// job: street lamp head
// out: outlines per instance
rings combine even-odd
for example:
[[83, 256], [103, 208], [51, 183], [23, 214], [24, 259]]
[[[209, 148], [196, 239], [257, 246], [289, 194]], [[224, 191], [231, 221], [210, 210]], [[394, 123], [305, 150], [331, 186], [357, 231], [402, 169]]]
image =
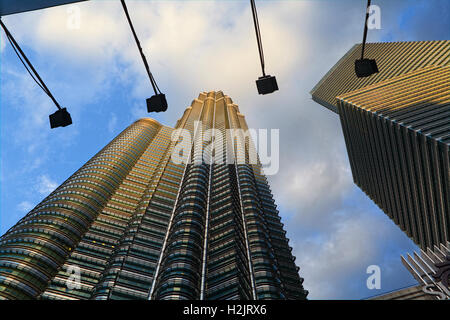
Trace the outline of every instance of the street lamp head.
[[72, 120], [70, 114], [67, 110], [66, 108], [63, 108], [58, 110], [54, 113], [50, 115], [49, 116], [50, 122], [50, 126], [52, 129], [58, 127], [65, 127], [72, 124]]
[[371, 75], [379, 72], [376, 61], [372, 59], [359, 59], [355, 61], [355, 72], [357, 77], [360, 78], [367, 77], [371, 76]]
[[147, 110], [149, 113], [152, 112], [164, 112], [167, 110], [168, 106], [166, 98], [164, 94], [160, 93], [152, 96], [146, 100], [147, 106]]
[[259, 94], [264, 94], [262, 95], [273, 93], [273, 92], [278, 90], [278, 87], [277, 82], [275, 76], [266, 75], [266, 76], [259, 77], [256, 81], [257, 88]]

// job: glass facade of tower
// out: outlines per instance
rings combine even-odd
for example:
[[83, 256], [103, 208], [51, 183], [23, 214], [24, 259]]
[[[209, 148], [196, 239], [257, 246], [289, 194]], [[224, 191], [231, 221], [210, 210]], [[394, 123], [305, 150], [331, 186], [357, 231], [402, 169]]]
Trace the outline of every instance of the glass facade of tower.
[[450, 65], [450, 40], [444, 40], [442, 41], [418, 41], [367, 43], [365, 49], [365, 56], [370, 59], [375, 59], [377, 63], [380, 72], [365, 78], [358, 78], [355, 73], [355, 60], [361, 57], [362, 44], [354, 45], [330, 70], [317, 84], [312, 90], [311, 93], [313, 100], [334, 112], [339, 113], [337, 105], [337, 96], [363, 88], [367, 86], [391, 79], [424, 68], [432, 66], [441, 66]]
[[[173, 130], [151, 119], [139, 119], [120, 134], [0, 238], [0, 299], [272, 299], [304, 299], [307, 295], [300, 277], [269, 187], [259, 163], [254, 164], [238, 162], [235, 148], [225, 141], [227, 129], [247, 129], [244, 117], [232, 100], [221, 92], [204, 92], [185, 111]], [[187, 129], [193, 136], [187, 156], [190, 161], [179, 163], [172, 161], [171, 156], [178, 142], [176, 129]], [[206, 143], [199, 132], [214, 129], [221, 133]], [[80, 285], [67, 286], [74, 270], [80, 270]], [[211, 144], [212, 148], [199, 152], [195, 147], [195, 141], [204, 146]], [[244, 157], [248, 158], [248, 143], [245, 143]]]
[[357, 45], [348, 52], [312, 90], [313, 100], [339, 114], [354, 181], [411, 239], [423, 249], [428, 247], [433, 248], [450, 240], [450, 93], [450, 41], [422, 41], [416, 42], [376, 43], [367, 45], [367, 58], [376, 58], [380, 72], [366, 78], [357, 78], [354, 72], [354, 63], [361, 51], [361, 46]]
[[388, 213], [389, 217], [412, 239], [424, 249], [428, 247], [432, 248], [450, 240], [450, 163], [449, 159], [450, 135], [450, 66], [435, 66], [426, 68], [337, 97], [339, 112], [355, 183], [368, 193], [378, 206]]

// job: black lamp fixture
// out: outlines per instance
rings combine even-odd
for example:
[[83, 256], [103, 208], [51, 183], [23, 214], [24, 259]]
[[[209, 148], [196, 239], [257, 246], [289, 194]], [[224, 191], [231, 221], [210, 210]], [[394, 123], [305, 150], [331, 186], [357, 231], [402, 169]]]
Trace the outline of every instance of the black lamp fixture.
[[66, 108], [61, 108], [54, 113], [50, 115], [49, 114], [50, 126], [52, 129], [58, 127], [65, 127], [73, 123], [70, 114]]
[[[146, 100], [147, 108], [148, 113], [153, 112], [164, 112], [167, 110], [168, 106], [165, 94], [161, 93], [153, 77], [152, 73], [150, 73], [149, 69], [147, 69], [149, 74], [151, 84], [153, 88], [155, 94]], [[148, 66], [146, 61], [144, 58], [144, 63]]]
[[362, 46], [361, 59], [355, 60], [355, 73], [358, 78], [368, 77], [374, 74], [379, 72], [377, 64], [374, 59], [364, 59], [364, 53], [367, 36], [368, 27], [367, 23], [369, 16], [369, 9], [371, 4], [371, 0], [368, 0], [364, 29], [363, 41]]
[[360, 59], [355, 61], [355, 72], [358, 78], [367, 77], [371, 76], [371, 75], [379, 72], [376, 61], [373, 59]]
[[262, 43], [260, 31], [255, 2], [254, 0], [250, 0], [252, 12], [253, 19], [258, 47], [261, 65], [263, 76], [259, 77], [256, 81], [257, 90], [259, 94], [263, 94], [263, 95], [272, 93], [279, 89], [277, 83], [275, 76], [265, 75], [265, 64]]
[[132, 32], [139, 51], [145, 67], [151, 84], [155, 94], [146, 100], [147, 108], [147, 112], [164, 112], [167, 110], [168, 106], [165, 94], [161, 93], [153, 76], [150, 71], [148, 63], [146, 58], [144, 54], [138, 38], [129, 15], [125, 1], [121, 0], [121, 3], [129, 24]]
[[264, 76], [258, 78], [258, 80], [256, 80], [257, 89], [259, 94], [270, 94], [279, 89], [277, 83], [275, 76], [266, 75], [262, 75]]
[[154, 95], [147, 99], [146, 98], [147, 110], [149, 112], [164, 112], [167, 110], [168, 106], [165, 94], [160, 93]]

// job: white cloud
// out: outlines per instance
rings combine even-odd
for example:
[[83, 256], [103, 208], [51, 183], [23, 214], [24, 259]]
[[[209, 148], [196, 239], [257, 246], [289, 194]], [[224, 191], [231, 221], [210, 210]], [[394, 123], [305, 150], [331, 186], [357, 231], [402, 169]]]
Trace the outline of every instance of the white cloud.
[[364, 214], [355, 214], [349, 219], [341, 220], [337, 223], [333, 223], [334, 232], [323, 234], [318, 240], [313, 237], [301, 239], [296, 245], [294, 253], [297, 257], [297, 262], [301, 269], [301, 274], [305, 279], [304, 285], [310, 292], [310, 299], [320, 299], [329, 298], [344, 299], [346, 294], [356, 281], [364, 282], [358, 285], [364, 286], [365, 280], [364, 276], [367, 266], [381, 262], [378, 255], [377, 242], [379, 235], [385, 233], [383, 224], [378, 220], [373, 219]]
[[30, 211], [33, 207], [34, 206], [31, 202], [27, 201], [21, 201], [17, 206], [17, 207], [22, 213], [26, 213]]
[[56, 55], [64, 54], [65, 59], [70, 58], [72, 63], [88, 63], [90, 59], [96, 61], [109, 58], [125, 45], [127, 40], [131, 42], [125, 25], [126, 21], [121, 11], [121, 7], [119, 2], [102, 3], [93, 1], [86, 2], [73, 5], [80, 8], [80, 28], [68, 28], [68, 22], [71, 14], [67, 11], [67, 6], [55, 7], [44, 10], [23, 14], [19, 17], [8, 17], [8, 22], [15, 35], [27, 43], [33, 42], [35, 51], [46, 54], [50, 52]]
[[115, 113], [111, 113], [109, 117], [108, 127], [108, 131], [111, 133], [113, 133], [115, 131], [117, 124], [117, 117]]
[[[303, 227], [308, 226], [323, 227], [327, 225], [323, 223], [330, 220], [330, 216], [342, 209], [344, 199], [351, 191], [354, 187], [348, 165], [342, 161], [336, 161], [321, 159], [321, 161], [313, 162], [303, 162], [300, 160], [282, 168], [282, 172], [277, 176], [271, 178], [274, 191], [278, 203], [282, 204], [285, 209], [295, 214], [292, 223], [301, 224]], [[296, 153], [290, 153], [284, 157], [295, 157]]]
[[48, 175], [42, 175], [38, 177], [37, 186], [37, 190], [41, 195], [46, 196], [53, 191], [58, 187], [58, 183], [50, 178]]

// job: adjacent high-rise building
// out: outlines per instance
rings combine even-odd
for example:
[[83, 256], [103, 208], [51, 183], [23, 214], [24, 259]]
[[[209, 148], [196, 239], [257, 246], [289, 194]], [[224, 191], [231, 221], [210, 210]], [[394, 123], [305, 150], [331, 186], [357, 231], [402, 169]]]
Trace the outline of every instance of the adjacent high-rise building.
[[[200, 93], [177, 122], [175, 129], [164, 126], [152, 119], [140, 119], [128, 127], [32, 210], [0, 238], [0, 299], [265, 299], [306, 299], [307, 293], [302, 286], [297, 267], [267, 181], [262, 172], [261, 164], [238, 161], [238, 154], [248, 160], [250, 147], [248, 139], [240, 146], [246, 149], [241, 153], [226, 137], [226, 130], [247, 129], [245, 118], [231, 99], [220, 92]], [[217, 131], [208, 142], [203, 135], [209, 128]], [[173, 161], [172, 156], [174, 152], [186, 161]], [[178, 147], [184, 144], [186, 152], [179, 152]], [[189, 132], [193, 138], [189, 139], [184, 132]]]
[[339, 114], [354, 181], [401, 229], [423, 249], [450, 241], [450, 41], [424, 41], [417, 42], [375, 43], [366, 45], [367, 58], [376, 59], [380, 72], [366, 78], [357, 78], [354, 71], [354, 63], [360, 53], [361, 45], [354, 46], [330, 71], [311, 92], [313, 99], [324, 106]]
[[406, 257], [401, 257], [402, 262], [411, 274], [417, 281], [419, 285], [401, 289], [370, 298], [374, 300], [450, 300], [450, 242], [446, 242], [432, 248], [415, 252], [411, 255], [407, 253]]

